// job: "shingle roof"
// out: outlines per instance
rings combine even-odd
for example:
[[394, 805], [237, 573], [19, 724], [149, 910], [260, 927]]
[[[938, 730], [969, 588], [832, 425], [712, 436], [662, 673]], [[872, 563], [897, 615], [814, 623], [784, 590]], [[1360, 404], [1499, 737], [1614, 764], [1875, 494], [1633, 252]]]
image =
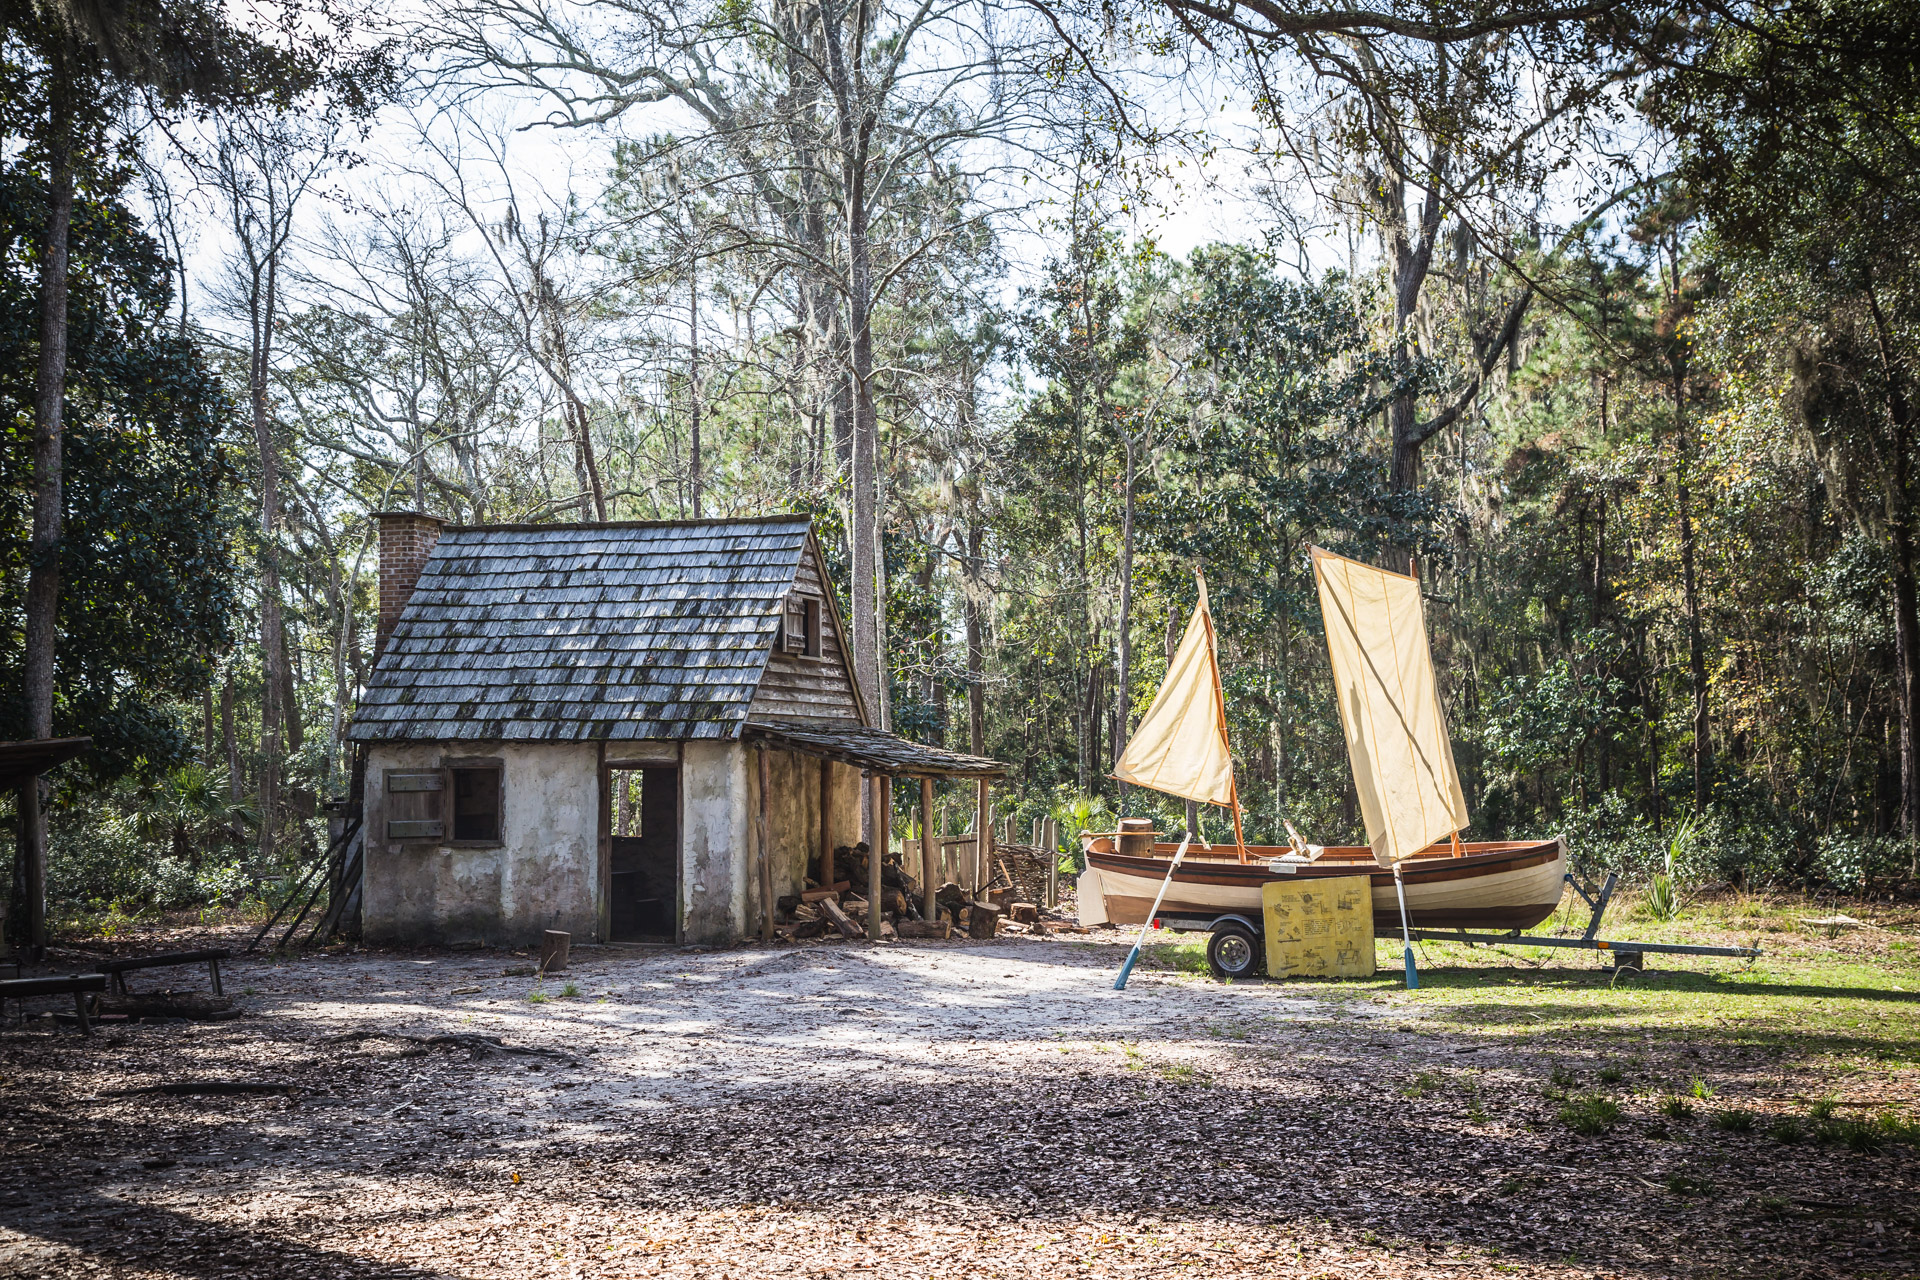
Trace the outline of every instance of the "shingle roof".
[[792, 588], [811, 523], [804, 515], [749, 520], [576, 525], [451, 527], [442, 532], [361, 699], [347, 737], [357, 741], [420, 740], [572, 741], [641, 739], [732, 738], [739, 732], [768, 659], [782, 601]]

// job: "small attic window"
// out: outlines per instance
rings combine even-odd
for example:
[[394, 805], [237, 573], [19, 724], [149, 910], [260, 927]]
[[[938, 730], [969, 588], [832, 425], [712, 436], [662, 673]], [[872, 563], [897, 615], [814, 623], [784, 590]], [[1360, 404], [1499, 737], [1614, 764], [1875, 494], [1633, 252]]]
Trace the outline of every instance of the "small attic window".
[[817, 597], [794, 592], [788, 596], [777, 643], [779, 648], [788, 653], [816, 658], [822, 656], [821, 619], [821, 600]]

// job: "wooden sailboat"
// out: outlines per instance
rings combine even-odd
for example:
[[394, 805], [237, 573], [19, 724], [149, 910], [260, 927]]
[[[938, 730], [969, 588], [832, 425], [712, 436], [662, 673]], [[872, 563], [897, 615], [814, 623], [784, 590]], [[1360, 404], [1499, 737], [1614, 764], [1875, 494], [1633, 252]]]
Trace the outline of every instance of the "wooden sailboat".
[[1164, 882], [1168, 882], [1157, 917], [1175, 927], [1207, 928], [1227, 915], [1259, 921], [1262, 885], [1270, 880], [1371, 875], [1377, 928], [1395, 931], [1402, 925], [1397, 890], [1404, 886], [1406, 915], [1413, 928], [1526, 929], [1548, 918], [1560, 903], [1566, 869], [1565, 841], [1461, 842], [1457, 834], [1469, 821], [1438, 696], [1417, 579], [1311, 549], [1346, 742], [1369, 841], [1368, 846], [1248, 846], [1244, 843], [1210, 614], [1203, 581], [1196, 610], [1161, 688], [1114, 770], [1118, 779], [1233, 811], [1234, 844], [1190, 849], [1175, 866], [1176, 845], [1155, 841], [1151, 832], [1082, 833], [1088, 864], [1079, 881], [1080, 923], [1143, 924]]

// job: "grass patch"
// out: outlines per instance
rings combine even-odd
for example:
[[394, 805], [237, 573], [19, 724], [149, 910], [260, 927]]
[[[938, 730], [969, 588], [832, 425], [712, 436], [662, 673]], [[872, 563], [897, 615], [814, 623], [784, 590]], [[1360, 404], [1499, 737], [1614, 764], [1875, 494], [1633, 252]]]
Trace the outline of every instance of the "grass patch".
[[1694, 1113], [1694, 1107], [1689, 1100], [1679, 1095], [1671, 1094], [1662, 1098], [1657, 1108], [1660, 1115], [1669, 1120], [1682, 1121], [1691, 1118]]
[[[1690, 903], [1674, 921], [1622, 920], [1602, 928], [1611, 939], [1743, 946], [1759, 944], [1765, 953], [1757, 960], [1662, 955], [1654, 971], [1614, 981], [1597, 956], [1549, 948], [1505, 947], [1492, 951], [1444, 941], [1423, 943], [1420, 989], [1400, 991], [1399, 939], [1380, 939], [1380, 974], [1373, 980], [1340, 984], [1357, 996], [1393, 993], [1397, 1002], [1419, 1010], [1430, 1024], [1488, 1037], [1575, 1042], [1608, 1058], [1638, 1053], [1661, 1057], [1662, 1046], [1702, 1041], [1764, 1049], [1788, 1060], [1862, 1059], [1887, 1068], [1920, 1067], [1920, 950], [1903, 924], [1828, 940], [1799, 932], [1796, 917], [1834, 909], [1793, 899], [1729, 896]], [[1842, 903], [1840, 908], [1865, 918], [1875, 912], [1871, 905]], [[1585, 918], [1577, 908], [1570, 919], [1576, 929]]]
[[1440, 1077], [1428, 1072], [1421, 1072], [1406, 1086], [1399, 1091], [1403, 1097], [1417, 1099], [1442, 1090], [1444, 1082]]
[[1806, 1126], [1796, 1116], [1782, 1115], [1773, 1120], [1766, 1129], [1767, 1136], [1778, 1142], [1789, 1144], [1800, 1142], [1807, 1136]]
[[1664, 1181], [1666, 1188], [1674, 1194], [1686, 1197], [1699, 1197], [1710, 1195], [1715, 1188], [1715, 1184], [1711, 1179], [1683, 1172], [1669, 1175]]
[[548, 1002], [550, 998], [546, 992], [539, 988], [534, 988], [527, 994], [526, 998], [527, 1002], [536, 1004]]
[[1559, 1119], [1576, 1133], [1585, 1136], [1598, 1136], [1610, 1130], [1622, 1114], [1620, 1106], [1611, 1099], [1601, 1095], [1589, 1095], [1583, 1098], [1570, 1100], [1559, 1109]]
[[1209, 1077], [1191, 1064], [1169, 1064], [1157, 1068], [1160, 1075], [1169, 1082], [1179, 1084], [1208, 1085], [1212, 1082]]
[[1605, 1065], [1598, 1071], [1597, 1078], [1600, 1082], [1609, 1084], [1617, 1083], [1624, 1079], [1625, 1073], [1623, 1069], [1615, 1064], [1610, 1063]]
[[561, 998], [574, 998], [579, 996], [580, 990], [576, 983], [570, 981], [565, 984], [560, 993]]
[[1711, 1120], [1712, 1127], [1720, 1131], [1739, 1134], [1747, 1134], [1753, 1132], [1757, 1126], [1757, 1117], [1753, 1112], [1739, 1108], [1727, 1108], [1715, 1112]]

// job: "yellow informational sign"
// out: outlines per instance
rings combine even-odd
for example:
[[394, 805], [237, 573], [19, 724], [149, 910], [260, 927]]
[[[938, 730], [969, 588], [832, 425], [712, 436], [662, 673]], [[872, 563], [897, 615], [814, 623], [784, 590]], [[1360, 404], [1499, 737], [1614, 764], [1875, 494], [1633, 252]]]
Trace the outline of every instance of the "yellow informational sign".
[[1371, 878], [1364, 876], [1268, 881], [1262, 888], [1267, 970], [1270, 977], [1369, 977], [1375, 973], [1375, 942]]

